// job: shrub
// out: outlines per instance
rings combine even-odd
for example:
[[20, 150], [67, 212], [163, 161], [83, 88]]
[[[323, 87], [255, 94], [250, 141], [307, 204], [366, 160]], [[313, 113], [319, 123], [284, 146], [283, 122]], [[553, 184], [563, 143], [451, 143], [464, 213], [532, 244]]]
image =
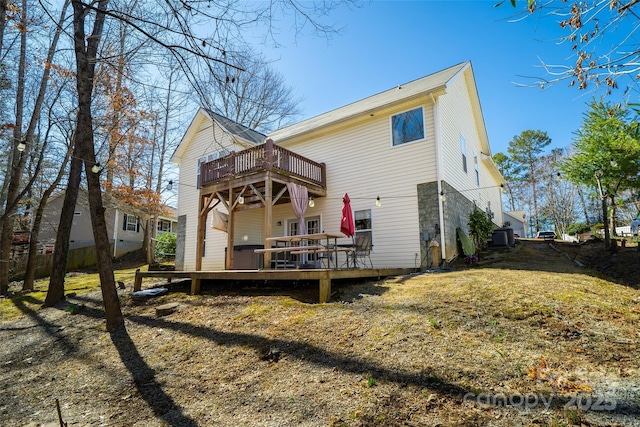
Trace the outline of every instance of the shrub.
[[491, 235], [493, 230], [493, 224], [485, 212], [478, 210], [474, 210], [469, 216], [469, 220], [468, 225], [469, 229], [469, 233], [472, 237], [477, 248], [484, 246], [484, 244]]
[[172, 257], [175, 256], [176, 246], [176, 241], [177, 237], [175, 233], [165, 232], [158, 236], [156, 241], [155, 248], [155, 257], [158, 258]]
[[570, 235], [574, 235], [584, 233], [590, 230], [592, 228], [583, 222], [576, 222], [578, 223], [573, 223], [568, 226], [567, 227], [565, 231], [566, 234]]
[[598, 236], [602, 233], [604, 233], [604, 224], [602, 223], [596, 223], [591, 226], [591, 231], [592, 235], [597, 236]]

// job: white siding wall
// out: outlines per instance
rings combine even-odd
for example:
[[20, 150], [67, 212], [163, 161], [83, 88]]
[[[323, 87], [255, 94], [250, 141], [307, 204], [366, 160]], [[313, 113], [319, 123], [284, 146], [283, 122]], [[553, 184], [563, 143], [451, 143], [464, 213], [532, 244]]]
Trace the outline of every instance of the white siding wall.
[[[343, 194], [348, 192], [353, 210], [372, 209], [373, 245], [372, 259], [375, 267], [413, 267], [419, 264], [420, 243], [417, 201], [417, 184], [436, 180], [433, 111], [430, 99], [423, 100], [400, 106], [390, 114], [377, 114], [356, 125], [337, 130], [326, 135], [299, 141], [287, 142], [286, 147], [317, 162], [324, 162], [327, 166], [327, 198], [316, 198], [315, 207], [307, 210], [306, 216], [321, 215], [322, 229], [327, 232], [339, 232]], [[395, 147], [391, 146], [390, 118], [392, 114], [414, 108], [422, 105], [425, 118], [426, 136], [424, 140]], [[376, 196], [381, 198], [381, 207], [375, 207]], [[283, 220], [274, 211], [274, 221]], [[289, 206], [287, 218], [292, 218], [293, 214]], [[278, 228], [274, 225], [274, 234], [278, 233]]]
[[[230, 137], [217, 127], [214, 134], [212, 124], [209, 120], [203, 120], [195, 136], [191, 141], [180, 160], [178, 195], [178, 216], [187, 215], [186, 227], [185, 252], [185, 270], [195, 270], [197, 225], [198, 219], [198, 197], [199, 191], [196, 186], [197, 166], [198, 159], [206, 155], [219, 151], [224, 148], [238, 151], [243, 148], [234, 146]], [[225, 232], [210, 229], [210, 217], [207, 221], [206, 239], [207, 237], [205, 256], [202, 261], [202, 270], [209, 270], [224, 269], [224, 252], [227, 236]]]
[[[417, 195], [417, 184], [437, 181], [434, 121], [434, 110], [431, 97], [425, 96], [381, 111], [300, 137], [274, 142], [317, 162], [324, 162], [327, 166], [327, 197], [316, 198], [315, 207], [307, 209], [305, 216], [321, 216], [321, 231], [338, 233], [344, 192], [349, 194], [353, 211], [371, 209], [374, 245], [372, 259], [375, 267], [414, 267], [420, 264], [420, 243]], [[464, 76], [460, 76], [450, 83], [446, 94], [439, 97], [439, 128], [444, 166], [444, 180], [456, 188], [470, 200], [475, 200], [480, 208], [485, 209], [489, 201], [497, 217], [500, 211], [499, 182], [489, 172], [487, 163], [482, 158], [478, 130], [475, 125], [470, 98]], [[197, 214], [198, 208], [196, 182], [197, 159], [231, 143], [225, 135], [217, 134], [215, 144], [211, 131], [211, 123], [205, 121], [180, 160], [180, 181], [178, 203], [179, 215], [187, 215], [185, 259], [185, 270], [195, 269]], [[427, 136], [424, 140], [393, 147], [391, 143], [391, 115], [422, 106]], [[234, 245], [263, 243], [264, 209], [252, 209], [236, 213]], [[224, 249], [226, 245], [226, 233], [214, 230], [207, 223], [207, 246], [202, 269], [224, 269]], [[286, 221], [295, 217], [289, 204], [274, 206], [272, 230], [275, 236], [286, 234]], [[466, 138], [468, 166], [466, 175], [462, 170], [460, 143], [460, 133]], [[474, 151], [478, 156], [480, 175], [480, 188], [476, 185], [473, 161]], [[375, 207], [376, 196], [381, 198], [382, 206]], [[495, 217], [497, 224], [503, 220]]]
[[[469, 94], [469, 89], [463, 75], [452, 81], [447, 88], [447, 94], [438, 98], [441, 129], [440, 127], [442, 141], [443, 179], [458, 190], [464, 196], [471, 201], [475, 201], [478, 207], [484, 211], [490, 204], [491, 209], [495, 214], [494, 221], [498, 226], [502, 224], [500, 183], [490, 171], [491, 160], [482, 155], [483, 150], [480, 144], [480, 136], [476, 127]], [[460, 136], [463, 135], [466, 141], [467, 173], [463, 169], [462, 154]], [[474, 164], [474, 152], [477, 156], [479, 172], [480, 185], [477, 185]], [[470, 73], [471, 69], [466, 69], [465, 73]]]

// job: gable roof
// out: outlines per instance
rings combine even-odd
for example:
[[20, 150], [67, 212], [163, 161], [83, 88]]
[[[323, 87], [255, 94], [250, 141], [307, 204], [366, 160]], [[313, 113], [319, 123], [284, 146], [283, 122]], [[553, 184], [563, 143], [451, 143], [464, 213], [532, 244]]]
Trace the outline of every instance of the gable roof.
[[206, 108], [207, 113], [222, 127], [232, 134], [254, 144], [261, 144], [266, 137], [265, 135], [214, 112]]
[[256, 145], [262, 143], [267, 136], [214, 112], [210, 110], [200, 107], [183, 136], [171, 157], [171, 162], [178, 163], [187, 148], [187, 141], [191, 141], [198, 131], [203, 121], [208, 120], [216, 124], [225, 132], [231, 135], [236, 141], [242, 145]]
[[287, 139], [328, 126], [333, 125], [360, 116], [370, 114], [376, 110], [402, 103], [415, 98], [427, 95], [431, 93], [435, 96], [445, 91], [448, 82], [471, 64], [467, 61], [418, 79], [344, 106], [270, 133], [269, 137], [279, 144]]

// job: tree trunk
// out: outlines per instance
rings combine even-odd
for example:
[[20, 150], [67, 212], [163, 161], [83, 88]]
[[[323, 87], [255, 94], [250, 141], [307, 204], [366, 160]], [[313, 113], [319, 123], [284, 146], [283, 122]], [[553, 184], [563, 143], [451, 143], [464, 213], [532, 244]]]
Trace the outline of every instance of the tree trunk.
[[[45, 208], [50, 196], [58, 186], [64, 174], [64, 172], [68, 163], [70, 152], [67, 150], [67, 155], [64, 160], [56, 177], [49, 187], [44, 192], [34, 215], [32, 227], [30, 235], [29, 248], [25, 277], [23, 283], [23, 291], [34, 290], [35, 272], [37, 257], [37, 240], [40, 229]], [[69, 240], [67, 236], [67, 241]]]
[[86, 14], [84, 5], [80, 0], [73, 0], [74, 18], [74, 46], [77, 70], [78, 108], [78, 116], [75, 142], [79, 147], [80, 158], [84, 159], [85, 175], [87, 181], [89, 202], [95, 246], [96, 255], [105, 312], [107, 331], [113, 331], [125, 325], [117, 293], [112, 264], [109, 241], [102, 198], [99, 174], [92, 172], [92, 168], [96, 163], [93, 133], [92, 110], [92, 97], [97, 51], [106, 17], [104, 13], [108, 0], [103, 0], [98, 3], [92, 35], [86, 38], [84, 28]]
[[609, 228], [609, 222], [607, 212], [607, 201], [606, 196], [602, 196], [604, 197], [601, 197], [602, 211], [603, 222], [604, 226], [604, 230], [605, 248], [609, 249], [611, 245], [610, 233]]
[[582, 208], [584, 214], [585, 220], [586, 225], [589, 227], [590, 223], [587, 206], [585, 201], [584, 194], [579, 185], [577, 188]]
[[6, 13], [8, 4], [8, 0], [0, 0], [0, 57], [3, 57], [3, 40], [6, 24]]
[[610, 194], [609, 199], [610, 197], [611, 212], [610, 217], [611, 235], [616, 236], [617, 236], [617, 230], [616, 232], [617, 224], [617, 207], [615, 201], [615, 196]]
[[532, 195], [534, 207], [534, 211], [535, 223], [536, 232], [540, 230], [539, 223], [539, 219], [537, 199], [537, 191], [536, 193], [537, 182], [535, 176], [533, 161], [531, 161], [530, 166], [530, 178], [532, 191]]
[[81, 179], [82, 163], [78, 142], [79, 136], [77, 130], [74, 134], [73, 142], [74, 146], [68, 180], [55, 242], [53, 257], [53, 262], [47, 294], [44, 305], [47, 306], [52, 306], [56, 304], [64, 298], [64, 278], [66, 271], [69, 243], [73, 219], [76, 206], [78, 191]]
[[[0, 296], [8, 292], [9, 277], [14, 221], [13, 213], [17, 205], [17, 199], [20, 189], [21, 178], [26, 162], [27, 157], [24, 152], [18, 151], [17, 146], [22, 140], [22, 133], [24, 98], [26, 58], [26, 31], [22, 31], [20, 38], [20, 55], [17, 81], [15, 110], [16, 114], [15, 127], [13, 131], [13, 140], [10, 145], [11, 154], [9, 164], [10, 169], [4, 213], [0, 222]], [[27, 2], [23, 0], [22, 7], [21, 23], [26, 29], [27, 21]]]

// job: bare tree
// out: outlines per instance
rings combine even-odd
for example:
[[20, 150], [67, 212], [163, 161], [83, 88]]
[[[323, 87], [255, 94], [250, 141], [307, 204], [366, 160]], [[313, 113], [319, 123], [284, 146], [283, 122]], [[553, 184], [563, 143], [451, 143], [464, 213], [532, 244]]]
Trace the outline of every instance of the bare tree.
[[[271, 13], [279, 7], [291, 8], [302, 18], [301, 23], [311, 23], [316, 31], [330, 32], [333, 27], [326, 27], [311, 19], [324, 8], [336, 6], [334, 2], [310, 2], [311, 10], [305, 4], [290, 0], [264, 4], [260, 2], [239, 3], [232, 0], [215, 2], [183, 1], [179, 3], [169, 2], [149, 2], [132, 11], [116, 1], [103, 0], [85, 3], [81, 0], [72, 0], [73, 11], [74, 45], [78, 99], [78, 114], [69, 179], [64, 201], [54, 255], [58, 253], [51, 278], [46, 303], [51, 305], [64, 296], [64, 266], [66, 262], [66, 250], [64, 241], [68, 239], [83, 163], [87, 182], [97, 259], [108, 330], [115, 330], [124, 324], [114, 281], [100, 185], [99, 174], [91, 171], [96, 164], [92, 107], [92, 96], [95, 79], [96, 64], [100, 61], [98, 54], [105, 24], [109, 18], [126, 23], [129, 31], [138, 34], [171, 55], [191, 83], [195, 83], [195, 74], [190, 71], [200, 68], [212, 70], [213, 63], [222, 63], [239, 71], [244, 69], [226, 59], [226, 45], [230, 36], [240, 40], [243, 29], [271, 22]], [[191, 31], [201, 24], [203, 19], [211, 22], [212, 34], [206, 38]], [[87, 36], [85, 29], [86, 24], [92, 24], [91, 34]]]
[[242, 72], [223, 63], [217, 63], [213, 65], [213, 73], [208, 73], [208, 78], [202, 80], [198, 92], [201, 96], [201, 103], [210, 109], [238, 123], [263, 133], [267, 133], [292, 122], [301, 113], [298, 106], [301, 100], [295, 96], [292, 86], [287, 86], [282, 75], [272, 69], [268, 61], [260, 54], [249, 49], [233, 53], [226, 52], [228, 59], [242, 68]]
[[571, 54], [568, 58], [569, 63], [549, 64], [542, 57], [541, 61], [547, 75], [533, 78], [533, 84], [543, 88], [562, 81], [581, 90], [590, 89], [603, 89], [607, 94], [619, 87], [622, 79], [626, 78], [628, 83], [623, 85], [625, 94], [636, 87], [637, 77], [640, 70], [640, 53], [636, 45], [636, 39], [640, 29], [639, 0], [599, 0], [589, 1], [575, 0], [562, 2], [527, 0], [510, 0], [514, 8], [521, 8], [516, 15], [519, 20], [529, 15], [539, 19], [553, 19], [567, 34], [555, 42], [566, 45]]
[[50, 44], [42, 73], [36, 98], [26, 131], [23, 135], [23, 129], [25, 102], [25, 86], [27, 61], [26, 57], [27, 41], [28, 15], [27, 1], [23, 0], [21, 8], [19, 65], [15, 99], [15, 124], [12, 143], [10, 149], [10, 165], [4, 211], [0, 221], [0, 284], [0, 294], [6, 293], [8, 289], [9, 275], [9, 264], [14, 222], [13, 214], [19, 203], [22, 196], [33, 182], [35, 177], [29, 180], [26, 186], [22, 187], [22, 178], [29, 152], [35, 146], [35, 139], [36, 129], [39, 122], [51, 71], [51, 67], [63, 27], [69, 2], [64, 3]]
[[576, 221], [578, 217], [577, 211], [578, 203], [578, 197], [577, 189], [573, 183], [567, 179], [563, 179], [560, 171], [561, 163], [564, 159], [564, 150], [560, 149], [553, 149], [551, 153], [541, 158], [539, 172], [541, 186], [540, 199], [540, 212], [542, 217], [545, 221], [553, 224], [554, 228], [559, 235], [564, 234], [568, 226]]

